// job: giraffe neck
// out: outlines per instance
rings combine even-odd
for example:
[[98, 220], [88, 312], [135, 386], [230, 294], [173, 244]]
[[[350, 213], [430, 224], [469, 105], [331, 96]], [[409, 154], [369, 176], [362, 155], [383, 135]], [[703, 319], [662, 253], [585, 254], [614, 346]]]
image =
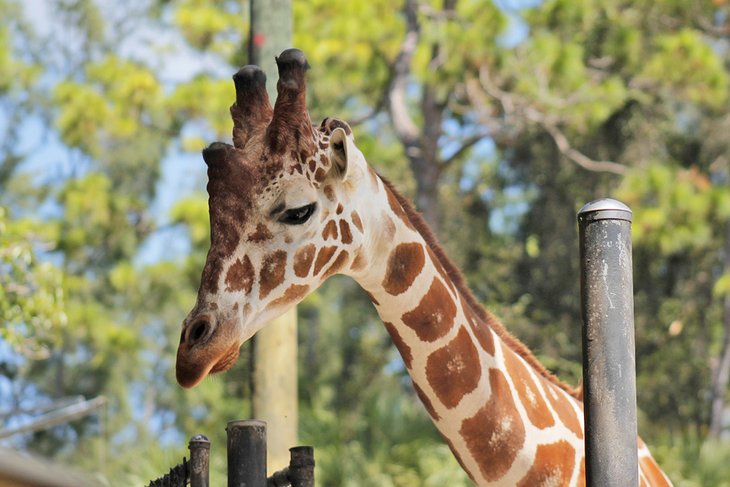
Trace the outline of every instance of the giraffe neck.
[[501, 485], [577, 485], [582, 477], [583, 455], [582, 406], [542, 368], [522, 345], [506, 333], [498, 322], [476, 305], [472, 296], [464, 287], [460, 277], [431, 240], [430, 232], [412, 209], [385, 184], [383, 188], [389, 204], [379, 217], [379, 227], [382, 233], [377, 240], [377, 255], [364, 273], [354, 277], [370, 295], [410, 374], [415, 389], [433, 421], [470, 477], [479, 485], [494, 483]]

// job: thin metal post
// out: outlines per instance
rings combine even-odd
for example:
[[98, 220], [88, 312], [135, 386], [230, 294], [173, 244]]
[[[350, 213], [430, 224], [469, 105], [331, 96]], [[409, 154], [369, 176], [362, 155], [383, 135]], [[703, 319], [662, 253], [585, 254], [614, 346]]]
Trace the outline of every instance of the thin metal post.
[[586, 460], [586, 478], [588, 486], [613, 487], [638, 486], [638, 470], [633, 299], [631, 241], [631, 209], [616, 200], [604, 199], [587, 204], [578, 213], [580, 235], [582, 312], [583, 320], [583, 362]]
[[199, 434], [192, 437], [189, 442], [190, 458], [189, 466], [190, 482], [190, 487], [209, 487], [209, 467], [210, 441], [205, 435]]
[[228, 487], [265, 487], [267, 482], [266, 469], [266, 423], [259, 420], [237, 420], [228, 422], [226, 430], [227, 436]]

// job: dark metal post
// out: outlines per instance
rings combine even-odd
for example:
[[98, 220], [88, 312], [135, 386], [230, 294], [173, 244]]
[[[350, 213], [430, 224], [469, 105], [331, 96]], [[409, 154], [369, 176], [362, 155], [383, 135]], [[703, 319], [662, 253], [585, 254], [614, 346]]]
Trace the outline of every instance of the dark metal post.
[[226, 430], [227, 436], [228, 487], [265, 487], [267, 482], [266, 469], [266, 423], [258, 420], [238, 420], [228, 422]]
[[189, 466], [190, 480], [190, 487], [209, 487], [209, 465], [210, 443], [209, 439], [205, 435], [199, 434], [192, 437], [189, 442], [190, 458]]
[[291, 457], [289, 467], [289, 476], [292, 487], [314, 487], [314, 467], [315, 465], [313, 447], [309, 446], [298, 446], [290, 449]]
[[638, 486], [638, 469], [633, 302], [631, 237], [631, 209], [616, 200], [604, 199], [587, 204], [578, 213], [581, 259], [581, 287], [583, 326], [583, 365], [585, 420], [586, 474], [588, 486], [613, 487]]

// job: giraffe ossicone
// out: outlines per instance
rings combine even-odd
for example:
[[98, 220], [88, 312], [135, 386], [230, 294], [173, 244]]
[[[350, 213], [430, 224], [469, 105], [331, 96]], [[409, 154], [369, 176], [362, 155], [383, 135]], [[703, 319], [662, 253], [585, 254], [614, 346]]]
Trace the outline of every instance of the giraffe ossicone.
[[[256, 66], [245, 66], [234, 77], [236, 100], [230, 110], [234, 122], [233, 145], [215, 142], [202, 152], [208, 168], [211, 245], [202, 274], [196, 305], [183, 322], [176, 366], [177, 381], [184, 387], [193, 387], [210, 374], [229, 369], [237, 359], [240, 346], [269, 321], [295, 305], [335, 272], [352, 276], [368, 294], [410, 373], [414, 388], [433, 421], [468, 475], [478, 485], [556, 486], [585, 484], [582, 403], [573, 390], [551, 375], [519, 341], [507, 333], [500, 323], [477, 303], [456, 268], [444, 254], [422, 218], [394, 188], [371, 169], [356, 144], [349, 125], [332, 117], [313, 127], [306, 106], [306, 59], [301, 51], [291, 48], [278, 56], [277, 100], [272, 110], [266, 90], [264, 73]], [[640, 441], [640, 475], [643, 486], [671, 485]]]

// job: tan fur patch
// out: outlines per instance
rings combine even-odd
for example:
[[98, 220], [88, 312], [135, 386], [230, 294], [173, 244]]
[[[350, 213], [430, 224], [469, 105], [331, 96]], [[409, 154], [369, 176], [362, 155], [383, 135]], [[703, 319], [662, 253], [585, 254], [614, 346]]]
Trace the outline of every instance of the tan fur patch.
[[265, 298], [272, 290], [281, 284], [284, 281], [287, 256], [286, 252], [282, 250], [278, 250], [266, 256], [263, 262], [260, 277], [260, 289], [259, 293], [261, 299]]
[[353, 239], [349, 224], [344, 220], [340, 220], [339, 224], [340, 230], [340, 241], [344, 244], [351, 244]]
[[546, 428], [555, 424], [554, 419], [548, 408], [548, 407], [525, 365], [512, 350], [504, 348], [504, 355], [505, 366], [512, 379], [521, 402], [525, 408], [529, 419], [535, 427], [542, 429]]
[[473, 457], [477, 462], [483, 477], [488, 481], [495, 481], [504, 475], [510, 468], [524, 444], [525, 438], [525, 427], [513, 401], [509, 384], [501, 371], [491, 368], [489, 372], [489, 378], [491, 389], [491, 395], [489, 400], [474, 416], [463, 421], [460, 429], [460, 433]]
[[430, 399], [420, 387], [415, 383], [413, 383], [414, 390], [426, 409], [429, 415], [436, 420], [440, 420], [440, 415], [436, 411]]
[[462, 301], [462, 307], [468, 322], [482, 349], [490, 355], [494, 356], [495, 350], [493, 335], [488, 326], [479, 319], [471, 308]]
[[353, 223], [360, 233], [363, 233], [363, 225], [359, 215], [355, 210], [351, 214], [351, 218]]
[[642, 457], [639, 461], [640, 470], [647, 479], [649, 485], [657, 487], [669, 487], [670, 485], [656, 462], [652, 457], [648, 456], [646, 457]]
[[242, 291], [246, 294], [250, 293], [255, 277], [255, 271], [251, 262], [248, 256], [244, 256], [243, 262], [238, 258], [230, 267], [225, 277], [226, 290], [230, 292]]
[[326, 197], [329, 201], [334, 202], [335, 200], [335, 194], [333, 189], [331, 185], [328, 185], [324, 186], [323, 191]]
[[404, 209], [400, 204], [393, 193], [386, 187], [386, 191], [390, 207], [394, 214], [410, 229], [415, 230], [414, 226], [408, 217]]
[[411, 367], [413, 357], [411, 349], [408, 345], [403, 339], [396, 328], [393, 324], [388, 322], [384, 322], [385, 327], [398, 351], [403, 359], [404, 363], [409, 370]]
[[317, 255], [315, 262], [314, 271], [314, 275], [317, 275], [324, 266], [332, 257], [337, 249], [337, 246], [328, 246], [320, 249]]
[[277, 306], [286, 305], [299, 300], [306, 296], [309, 290], [309, 285], [298, 285], [294, 284], [288, 287], [282, 296], [276, 299], [272, 302], [270, 306]]
[[382, 284], [385, 291], [392, 295], [398, 295], [404, 292], [411, 287], [416, 278], [422, 271], [425, 261], [425, 257], [422, 244], [415, 242], [399, 244], [389, 255], [385, 275]]
[[338, 255], [334, 262], [332, 264], [326, 271], [321, 278], [325, 279], [329, 277], [341, 269], [345, 264], [349, 256], [348, 251], [342, 250]]
[[367, 259], [364, 252], [362, 248], [358, 248], [355, 254], [355, 258], [354, 258], [351, 266], [351, 270], [356, 272], [364, 269], [367, 265]]
[[452, 327], [456, 313], [456, 307], [446, 288], [439, 279], [434, 278], [428, 291], [421, 300], [416, 308], [403, 314], [402, 319], [405, 324], [414, 330], [420, 339], [431, 342], [445, 335]]
[[323, 240], [333, 239], [337, 239], [338, 234], [336, 221], [332, 220], [328, 221], [323, 230], [322, 235]]
[[263, 224], [259, 223], [256, 228], [256, 231], [252, 233], [247, 237], [249, 242], [258, 243], [263, 242], [269, 240], [273, 236], [267, 227]]
[[[582, 423], [582, 419], [577, 416], [575, 410], [571, 404], [571, 400], [567, 394], [562, 389], [558, 389], [552, 384], [547, 382], [547, 379], [543, 379], [543, 388], [545, 389], [547, 398], [557, 415], [560, 422], [561, 422], [579, 438], [583, 438]], [[582, 408], [582, 403], [577, 405]]]
[[296, 276], [303, 278], [308, 275], [313, 261], [316, 248], [313, 244], [309, 244], [297, 250], [294, 256], [294, 263], [293, 268]]
[[526, 475], [518, 482], [517, 487], [554, 486], [561, 486], [569, 484], [573, 471], [575, 460], [575, 449], [568, 443], [562, 440], [555, 443], [539, 445], [536, 452], [535, 459], [532, 466]]
[[449, 409], [456, 407], [463, 397], [477, 387], [481, 376], [481, 366], [476, 348], [473, 344], [471, 337], [466, 329], [462, 327], [454, 338], [448, 344], [432, 353], [427, 359], [426, 370], [427, 379], [441, 402]]

